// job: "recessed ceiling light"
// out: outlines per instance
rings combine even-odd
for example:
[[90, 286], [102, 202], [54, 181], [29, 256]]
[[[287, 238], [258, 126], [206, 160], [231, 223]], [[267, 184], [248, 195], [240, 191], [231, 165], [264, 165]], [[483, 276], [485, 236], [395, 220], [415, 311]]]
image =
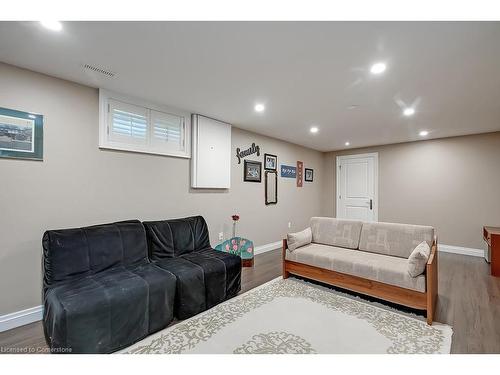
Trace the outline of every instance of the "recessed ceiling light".
[[373, 64], [370, 69], [370, 72], [373, 74], [377, 75], [383, 73], [386, 69], [386, 64], [382, 62], [378, 62], [378, 63]]
[[403, 115], [407, 117], [409, 117], [415, 114], [415, 110], [413, 108], [409, 107], [403, 110]]
[[317, 127], [314, 126], [310, 128], [310, 132], [313, 133], [317, 133], [319, 131], [318, 127]]
[[257, 112], [263, 112], [265, 110], [265, 106], [264, 105], [259, 103], [260, 104], [256, 104], [254, 107], [254, 110]]
[[47, 20], [43, 21], [40, 21], [41, 25], [50, 30], [55, 31], [61, 31], [62, 29], [62, 23], [59, 21], [54, 21]]
[[419, 135], [422, 137], [424, 137], [428, 135], [429, 133], [429, 132], [425, 130], [421, 130], [423, 131], [420, 131]]
[[351, 143], [347, 141], [346, 143], [345, 141], [345, 146], [349, 146], [350, 144]]

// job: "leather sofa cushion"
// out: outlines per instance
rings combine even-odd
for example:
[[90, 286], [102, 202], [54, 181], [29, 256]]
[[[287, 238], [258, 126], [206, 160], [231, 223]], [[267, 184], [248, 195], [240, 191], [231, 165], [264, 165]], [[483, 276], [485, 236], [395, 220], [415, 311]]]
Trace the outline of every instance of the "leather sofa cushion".
[[313, 243], [290, 252], [288, 249], [286, 252], [286, 259], [292, 261], [355, 276], [421, 292], [425, 292], [426, 283], [424, 274], [413, 278], [408, 273], [408, 264], [406, 259], [401, 258], [356, 250]]
[[407, 259], [415, 248], [415, 247], [425, 240], [431, 248], [434, 235], [434, 228], [429, 226], [378, 222], [369, 222], [363, 224], [359, 246], [359, 250], [375, 253], [399, 257]]
[[312, 217], [310, 223], [312, 231], [312, 242], [322, 244], [343, 247], [353, 249], [358, 249], [361, 230], [363, 224], [361, 221], [344, 219], [340, 219], [325, 217]]
[[44, 286], [46, 287], [55, 283], [78, 278], [121, 266], [133, 265], [147, 262], [147, 243], [144, 228], [138, 220], [129, 221], [79, 228], [45, 231], [42, 242], [44, 254]]
[[207, 225], [203, 217], [198, 216], [186, 218], [157, 221], [148, 221], [143, 223], [147, 233], [148, 242], [151, 259], [156, 260], [166, 258], [178, 257], [196, 250], [210, 247], [209, 234]]

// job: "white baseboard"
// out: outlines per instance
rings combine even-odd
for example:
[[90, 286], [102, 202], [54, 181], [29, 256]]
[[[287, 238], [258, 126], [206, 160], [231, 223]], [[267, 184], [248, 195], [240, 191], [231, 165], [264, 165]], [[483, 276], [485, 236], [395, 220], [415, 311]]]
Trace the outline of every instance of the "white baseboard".
[[438, 242], [438, 251], [440, 252], [451, 253], [470, 256], [479, 257], [484, 257], [484, 250], [480, 249], [470, 248], [451, 245], [439, 244]]
[[254, 249], [254, 255], [255, 255], [263, 253], [283, 247], [282, 246], [282, 241], [278, 241], [276, 242], [275, 242], [259, 246], [256, 246]]
[[30, 308], [12, 313], [0, 316], [0, 332], [6, 331], [21, 326], [41, 320], [42, 320], [42, 313], [43, 309], [41, 305]]
[[[0, 316], [0, 332], [6, 331], [11, 329], [25, 325], [37, 321], [42, 320], [42, 305], [30, 308], [12, 313]], [[282, 241], [278, 241], [276, 242], [267, 244], [260, 246], [256, 246], [254, 249], [254, 253], [255, 255], [263, 253], [280, 248], [282, 245]]]
[[[40, 305], [20, 311], [0, 316], [0, 332], [1, 332], [31, 323], [42, 319], [42, 306]], [[484, 252], [482, 249], [478, 249], [442, 244], [438, 244], [438, 250], [441, 252], [452, 253], [477, 257], [484, 257]], [[255, 247], [254, 252], [255, 255], [260, 254], [280, 248], [282, 245], [282, 241], [275, 242]]]

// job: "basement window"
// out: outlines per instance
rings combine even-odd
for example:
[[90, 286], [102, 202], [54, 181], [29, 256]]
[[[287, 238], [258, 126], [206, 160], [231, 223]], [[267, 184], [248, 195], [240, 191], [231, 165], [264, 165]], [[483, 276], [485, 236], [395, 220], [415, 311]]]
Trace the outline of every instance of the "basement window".
[[106, 91], [100, 89], [100, 112], [99, 147], [101, 148], [188, 158], [190, 157], [190, 113], [162, 106], [154, 105]]

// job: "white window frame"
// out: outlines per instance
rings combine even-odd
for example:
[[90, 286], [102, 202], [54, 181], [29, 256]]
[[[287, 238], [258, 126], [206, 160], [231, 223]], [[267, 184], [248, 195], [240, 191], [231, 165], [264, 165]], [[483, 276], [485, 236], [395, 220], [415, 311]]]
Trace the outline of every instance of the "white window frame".
[[[102, 89], [99, 89], [99, 148], [104, 149], [109, 149], [142, 153], [170, 156], [182, 158], [191, 158], [191, 113], [183, 110], [166, 106], [151, 103], [135, 98]], [[146, 144], [125, 143], [113, 141], [109, 139], [108, 129], [111, 124], [108, 124], [110, 99], [130, 105], [144, 108], [148, 110], [156, 111], [177, 116], [182, 117], [184, 121], [184, 150], [180, 151], [164, 151], [149, 142], [149, 137]], [[150, 114], [147, 121], [151, 120]]]

